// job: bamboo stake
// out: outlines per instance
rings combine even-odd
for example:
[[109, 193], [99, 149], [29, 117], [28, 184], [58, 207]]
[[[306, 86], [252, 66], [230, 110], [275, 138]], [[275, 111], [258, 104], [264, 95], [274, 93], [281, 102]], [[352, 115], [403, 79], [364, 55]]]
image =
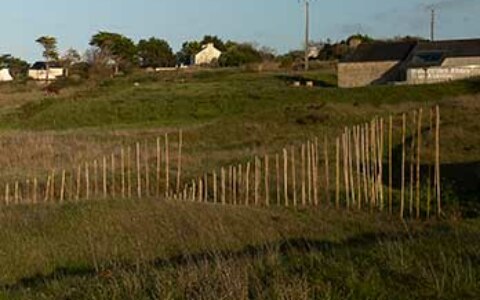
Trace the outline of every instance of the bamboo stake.
[[125, 168], [125, 152], [123, 147], [121, 147], [120, 155], [121, 157], [121, 195], [122, 199], [125, 199], [126, 195], [126, 187]]
[[330, 174], [329, 155], [329, 151], [328, 153], [329, 145], [328, 138], [325, 134], [324, 143], [324, 153], [325, 173], [325, 184], [326, 198], [328, 205], [331, 205], [330, 188]]
[[346, 129], [345, 132], [342, 136], [343, 144], [343, 158], [344, 178], [344, 182], [346, 201], [346, 205], [347, 211], [350, 207], [350, 188], [348, 166], [348, 139]]
[[[103, 198], [107, 198], [107, 163], [106, 158], [107, 157], [103, 156], [102, 167], [103, 171], [102, 172], [102, 176], [103, 194]], [[78, 185], [78, 177], [77, 179], [77, 187]], [[77, 200], [78, 202], [78, 198], [77, 196]], [[78, 195], [78, 190], [77, 193]]]
[[138, 141], [136, 144], [136, 160], [137, 178], [137, 195], [138, 199], [141, 199], [142, 197], [142, 184], [141, 173], [140, 148], [140, 144]]
[[269, 156], [267, 155], [265, 155], [265, 202], [267, 207], [271, 206], [270, 205], [270, 195], [269, 176]]
[[254, 182], [254, 203], [256, 207], [259, 203], [259, 196], [260, 178], [260, 162], [258, 158], [259, 157], [255, 157], [255, 163]]
[[196, 202], [196, 195], [197, 197], [196, 190], [196, 181], [194, 180], [192, 180], [192, 202]]
[[293, 206], [296, 207], [297, 207], [297, 201], [296, 182], [296, 175], [295, 156], [295, 151], [293, 146], [291, 146], [291, 169], [292, 175], [291, 173], [292, 178], [292, 182], [293, 186], [292, 185], [293, 201]]
[[312, 165], [311, 146], [311, 145], [310, 141], [307, 141], [307, 194], [308, 204], [311, 205], [312, 203], [312, 177], [311, 173]]
[[228, 201], [230, 204], [234, 204], [233, 199], [233, 167], [230, 165], [228, 169], [228, 188], [227, 188], [229, 192], [228, 197]]
[[336, 195], [335, 203], [337, 209], [341, 208], [340, 207], [340, 138], [337, 138], [336, 141], [336, 190], [335, 197]]
[[30, 185], [30, 179], [27, 178], [26, 180], [25, 195], [25, 200], [29, 205], [31, 202]]
[[90, 200], [90, 186], [89, 169], [89, 165], [87, 161], [85, 164], [85, 186], [86, 190], [85, 192], [87, 201]]
[[94, 160], [94, 195], [97, 199], [99, 193], [98, 190], [98, 161], [96, 160]]
[[249, 204], [250, 183], [249, 182], [250, 178], [250, 174], [251, 164], [249, 161], [247, 164], [245, 180], [245, 191], [246, 189], [245, 198], [245, 205], [248, 206]]
[[360, 127], [355, 125], [354, 130], [354, 145], [356, 162], [357, 192], [357, 208], [360, 210], [362, 206], [362, 194], [361, 173], [361, 165], [360, 144]]
[[127, 194], [129, 199], [132, 199], [132, 168], [131, 153], [132, 151], [130, 146], [128, 146], [127, 151]]
[[366, 152], [366, 127], [362, 126], [361, 125], [360, 132], [360, 139], [361, 157], [362, 171], [363, 183], [364, 197], [364, 201], [365, 205], [369, 206], [368, 190], [367, 173]]
[[435, 159], [436, 163], [436, 186], [437, 208], [437, 213], [438, 217], [440, 217], [442, 213], [441, 192], [441, 184], [440, 151], [440, 110], [439, 106], [436, 106], [436, 136], [435, 141], [436, 155]]
[[208, 188], [208, 175], [209, 174], [205, 173], [204, 178], [204, 202], [208, 202], [209, 197]]
[[418, 115], [418, 124], [417, 139], [418, 137], [417, 144], [417, 150], [416, 181], [416, 218], [419, 219], [421, 215], [420, 198], [421, 170], [421, 157], [422, 135], [422, 120], [423, 110], [420, 108]]
[[169, 154], [169, 145], [168, 134], [165, 134], [165, 176], [166, 180], [165, 185], [165, 195], [167, 198], [170, 192], [170, 164], [169, 159], [170, 161]]
[[225, 175], [225, 170], [222, 166], [221, 171], [221, 179], [222, 197], [222, 204], [225, 205], [226, 205], [226, 192], [225, 181], [226, 173]]
[[238, 201], [240, 205], [244, 196], [244, 191], [243, 174], [243, 168], [242, 164], [239, 164], [238, 169], [238, 190], [239, 188], [238, 195]]
[[8, 207], [10, 203], [10, 196], [9, 183], [7, 183], [5, 189], [5, 203]]
[[306, 168], [305, 153], [305, 146], [306, 145], [302, 144], [301, 149], [301, 175], [302, 179], [301, 188], [301, 200], [302, 206], [306, 207], [306, 181], [305, 183], [306, 177], [306, 173], [305, 166]]
[[160, 138], [157, 138], [156, 143], [156, 183], [157, 181], [156, 193], [157, 199], [160, 195], [161, 191], [161, 149]]
[[372, 178], [371, 183], [372, 181], [371, 188], [371, 195], [372, 199], [373, 207], [377, 207], [378, 203], [377, 202], [377, 170], [377, 165], [378, 161], [377, 158], [376, 137], [376, 119], [372, 121], [370, 129], [371, 129], [371, 136], [370, 140], [371, 154], [372, 169], [371, 176]]
[[[144, 157], [145, 169], [145, 191], [146, 197], [150, 197], [150, 174], [149, 161], [148, 146], [146, 142], [145, 145], [145, 153]], [[177, 193], [178, 195], [178, 192]]]
[[313, 169], [312, 167], [313, 183], [313, 197], [314, 205], [317, 206], [319, 205], [318, 190], [318, 138], [315, 138], [315, 140], [314, 144], [312, 144], [312, 162]]
[[411, 129], [412, 135], [411, 147], [410, 168], [410, 194], [409, 209], [410, 217], [413, 217], [414, 211], [413, 213], [414, 207], [414, 175], [415, 153], [415, 142], [416, 138], [415, 135], [416, 127], [416, 123], [417, 115], [415, 110], [413, 113], [413, 120]]
[[38, 181], [36, 177], [34, 178], [33, 191], [33, 204], [37, 204], [37, 197], [38, 185]]
[[284, 161], [284, 190], [285, 206], [287, 207], [289, 206], [288, 187], [288, 154], [286, 149], [284, 147], [283, 151]]
[[14, 185], [14, 201], [17, 206], [19, 203], [19, 183], [17, 180]]
[[115, 198], [116, 196], [116, 168], [115, 159], [115, 155], [113, 152], [111, 155], [111, 194], [112, 198]]
[[51, 178], [51, 188], [50, 190], [51, 194], [50, 198], [52, 202], [55, 202], [55, 174], [56, 176], [55, 171], [55, 169], [52, 169]]
[[400, 216], [402, 220], [404, 218], [405, 202], [405, 175], [406, 153], [406, 115], [405, 112], [402, 116], [402, 155], [401, 176], [401, 201]]
[[213, 190], [214, 204], [217, 204], [218, 203], [217, 192], [217, 174], [215, 170], [213, 173]]
[[235, 166], [233, 166], [232, 169], [232, 182], [233, 200], [233, 204], [236, 205], [237, 205], [237, 170]]
[[198, 181], [198, 200], [200, 203], [204, 202], [203, 197], [203, 182], [201, 178], [199, 178]]
[[356, 192], [354, 176], [353, 161], [353, 154], [352, 137], [352, 133], [350, 129], [347, 129], [347, 135], [348, 165], [349, 173], [350, 177], [349, 177], [351, 193], [351, 203], [352, 207], [356, 205]]
[[434, 112], [432, 107], [429, 112], [430, 112], [429, 117], [429, 136], [428, 134], [430, 148], [429, 146], [427, 151], [428, 157], [428, 170], [427, 191], [427, 218], [430, 218], [431, 212], [431, 203], [432, 197], [431, 199], [432, 187], [432, 164], [434, 160], [433, 153], [431, 145], [433, 142], [433, 124]]
[[389, 212], [392, 216], [393, 212], [393, 118], [390, 114], [389, 121], [389, 144], [388, 148], [389, 170], [389, 197], [388, 195], [389, 203]]
[[276, 190], [277, 206], [280, 206], [281, 199], [280, 192], [280, 159], [279, 154], [276, 154], [275, 159], [276, 157]]
[[177, 189], [176, 187], [177, 193], [178, 193], [180, 189], [181, 180], [182, 164], [182, 156], [183, 138], [183, 133], [181, 129], [179, 132], [179, 143], [178, 150], [177, 169]]
[[60, 197], [60, 203], [63, 203], [65, 199], [65, 192], [66, 176], [66, 172], [64, 169], [62, 172], [61, 186]]
[[[82, 166], [78, 165], [77, 170], [76, 194], [76, 201], [78, 202], [80, 200], [81, 190], [81, 167]], [[104, 159], [104, 166], [106, 170], [106, 162]], [[104, 158], [105, 160], [105, 157]]]
[[378, 182], [379, 188], [378, 186], [379, 198], [380, 196], [381, 209], [383, 212], [384, 208], [384, 198], [383, 177], [383, 166], [384, 144], [385, 143], [384, 136], [384, 120], [382, 117], [380, 120], [380, 131], [378, 141], [379, 139], [379, 145], [378, 149], [379, 153], [378, 158], [379, 169]]
[[371, 210], [372, 210], [374, 206], [373, 204], [373, 200], [371, 196], [371, 192], [370, 192], [372, 184], [372, 179], [371, 172], [372, 174], [371, 156], [370, 145], [371, 137], [370, 124], [366, 122], [365, 127], [365, 147], [366, 167], [367, 187], [367, 191], [366, 202], [367, 202], [370, 209]]

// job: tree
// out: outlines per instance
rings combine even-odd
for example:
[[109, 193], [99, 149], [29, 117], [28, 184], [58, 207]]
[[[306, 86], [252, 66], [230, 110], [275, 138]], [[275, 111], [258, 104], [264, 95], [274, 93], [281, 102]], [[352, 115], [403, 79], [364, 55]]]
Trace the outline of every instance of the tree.
[[178, 63], [188, 65], [192, 64], [192, 57], [196, 54], [202, 49], [202, 45], [200, 42], [196, 41], [188, 41], [183, 43], [181, 50], [176, 54]]
[[62, 65], [65, 69], [65, 76], [68, 77], [69, 75], [70, 68], [75, 64], [80, 62], [81, 61], [81, 57], [79, 53], [75, 49], [71, 48], [69, 48], [60, 59], [60, 61]]
[[159, 39], [153, 37], [148, 40], [140, 40], [137, 47], [140, 60], [143, 67], [151, 67], [155, 68], [160, 67], [170, 67], [175, 65], [175, 57], [171, 48], [167, 41]]
[[126, 70], [130, 68], [137, 63], [136, 58], [137, 52], [137, 48], [134, 42], [129, 38], [123, 35], [117, 33], [105, 32], [100, 32], [91, 37], [90, 45], [99, 48], [103, 56], [107, 57], [115, 62], [116, 67], [121, 69]]
[[47, 71], [46, 76], [46, 81], [48, 81], [50, 65], [51, 62], [58, 60], [58, 58], [57, 41], [55, 37], [47, 36], [42, 36], [35, 41], [40, 44], [44, 49], [43, 53], [43, 57], [45, 58], [46, 67]]
[[228, 42], [229, 47], [226, 52], [222, 54], [219, 60], [220, 65], [224, 67], [236, 67], [241, 66], [246, 64], [257, 63], [262, 61], [262, 54], [250, 44], [246, 43], [239, 44], [232, 42]]
[[205, 35], [200, 43], [201, 45], [205, 45], [211, 43], [215, 46], [214, 47], [223, 52], [227, 50], [227, 48], [224, 42], [217, 36]]
[[14, 57], [10, 55], [2, 55], [4, 56], [0, 56], [0, 69], [4, 68], [8, 68], [10, 72], [10, 73], [14, 79], [19, 79], [26, 78], [28, 74], [29, 64], [25, 61], [19, 58]]

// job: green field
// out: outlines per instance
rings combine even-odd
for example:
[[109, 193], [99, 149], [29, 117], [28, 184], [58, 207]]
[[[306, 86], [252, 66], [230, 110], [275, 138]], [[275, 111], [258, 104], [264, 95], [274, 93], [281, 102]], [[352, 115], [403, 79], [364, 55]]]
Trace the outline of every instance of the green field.
[[[375, 116], [395, 116], [395, 146], [400, 142], [399, 115], [422, 107], [428, 115], [428, 108], [438, 104], [442, 112], [442, 182], [444, 186], [445, 216], [425, 222], [400, 222], [397, 218], [381, 214], [339, 211], [326, 207], [305, 210], [226, 207], [172, 202], [166, 199], [114, 200], [93, 201], [89, 203], [25, 207], [2, 207], [0, 213], [0, 299], [127, 299], [476, 299], [480, 297], [480, 186], [480, 121], [480, 81], [474, 80], [427, 86], [380, 86], [343, 90], [335, 87], [335, 76], [329, 71], [302, 73], [258, 73], [234, 70], [207, 71], [133, 75], [96, 82], [69, 83], [57, 96], [45, 96], [34, 83], [0, 84], [0, 166], [0, 183], [34, 175], [43, 175], [52, 168], [68, 168], [109, 153], [121, 145], [129, 145], [136, 141], [154, 142], [155, 138], [164, 134], [184, 130], [185, 181], [219, 166], [246, 161], [253, 156], [276, 152], [289, 145], [297, 145], [315, 137], [336, 137], [344, 127], [368, 121]], [[314, 80], [316, 88], [294, 87], [292, 81]]]

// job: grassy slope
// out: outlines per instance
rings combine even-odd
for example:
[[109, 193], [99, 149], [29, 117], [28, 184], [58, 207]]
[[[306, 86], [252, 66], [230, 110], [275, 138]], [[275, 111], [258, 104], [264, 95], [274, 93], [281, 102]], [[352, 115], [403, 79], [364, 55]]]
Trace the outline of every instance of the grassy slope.
[[[31, 209], [19, 208], [2, 210], [0, 218], [0, 282], [5, 298], [105, 299], [180, 298], [234, 298], [249, 294], [251, 298], [332, 299], [397, 298], [472, 298], [479, 293], [479, 268], [478, 219], [408, 226], [409, 230], [390, 220], [357, 214], [346, 216], [334, 211], [297, 212], [203, 207], [144, 201], [140, 203], [116, 202]], [[441, 103], [443, 116], [442, 154], [455, 179], [476, 178], [475, 167], [467, 174], [463, 165], [480, 161], [480, 137], [477, 118], [480, 111], [478, 81], [418, 87], [373, 87], [350, 90], [293, 88], [287, 83], [297, 75], [239, 73], [228, 71], [191, 74], [145, 75], [102, 82], [99, 87], [79, 87], [70, 89], [60, 97], [47, 99], [28, 91], [28, 101], [19, 104], [3, 94], [0, 116], [3, 140], [14, 140], [1, 145], [2, 163], [13, 167], [26, 158], [18, 153], [26, 153], [32, 158], [22, 168], [31, 168], [44, 153], [32, 146], [44, 137], [46, 145], [61, 153], [80, 150], [82, 159], [90, 159], [101, 152], [86, 152], [95, 145], [123, 142], [128, 137], [152, 138], [172, 126], [185, 128], [186, 176], [195, 175], [208, 168], [240, 160], [265, 151], [275, 151], [292, 142], [323, 133], [333, 136], [345, 125], [367, 120], [373, 116], [404, 112], [426, 104]], [[309, 77], [327, 85], [332, 81], [331, 75], [311, 73]], [[22, 146], [23, 134], [39, 138]], [[192, 258], [176, 258], [179, 254], [205, 254]], [[53, 153], [51, 161], [58, 163], [59, 157]], [[77, 148], [65, 146], [73, 142], [80, 144]], [[466, 196], [460, 192], [452, 198]], [[225, 255], [216, 255], [221, 249]]]
[[404, 226], [383, 216], [369, 216], [362, 213], [345, 213], [329, 210], [293, 211], [287, 210], [221, 207], [152, 201], [136, 202], [100, 202], [83, 205], [69, 205], [61, 207], [15, 208], [2, 211], [0, 238], [0, 293], [6, 299], [208, 299], [245, 299], [247, 295], [257, 299], [401, 299], [422, 297], [464, 299], [480, 295], [480, 271], [478, 267], [480, 248], [480, 240], [476, 237], [480, 228], [479, 220], [433, 222], [429, 224], [409, 224]]

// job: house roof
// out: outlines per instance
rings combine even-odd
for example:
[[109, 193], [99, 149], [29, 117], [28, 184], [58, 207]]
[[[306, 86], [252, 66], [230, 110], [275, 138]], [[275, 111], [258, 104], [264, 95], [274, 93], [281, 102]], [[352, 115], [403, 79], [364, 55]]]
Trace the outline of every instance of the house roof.
[[401, 61], [407, 58], [417, 43], [414, 41], [405, 41], [403, 42], [378, 42], [366, 43], [360, 44], [354, 52], [345, 58], [342, 62], [369, 62], [392, 61]]
[[471, 57], [480, 57], [480, 39], [472, 39], [468, 40], [456, 40], [436, 41], [432, 42], [428, 41], [423, 42], [419, 42], [414, 51], [412, 58], [408, 64], [408, 67], [422, 67], [441, 66], [443, 62], [446, 58]]
[[[42, 61], [37, 61], [29, 68], [32, 70], [45, 70], [47, 69], [46, 62]], [[62, 68], [61, 65], [55, 62], [50, 62], [49, 65], [50, 68]]]

